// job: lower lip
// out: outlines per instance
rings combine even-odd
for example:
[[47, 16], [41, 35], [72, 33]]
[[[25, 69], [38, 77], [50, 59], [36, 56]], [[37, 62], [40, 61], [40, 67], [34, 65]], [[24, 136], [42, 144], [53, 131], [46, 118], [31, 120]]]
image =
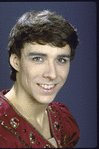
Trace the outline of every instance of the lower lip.
[[42, 88], [39, 84], [37, 84], [41, 90], [45, 93], [49, 93], [53, 92], [57, 85], [56, 83], [55, 86], [53, 88], [47, 89]]

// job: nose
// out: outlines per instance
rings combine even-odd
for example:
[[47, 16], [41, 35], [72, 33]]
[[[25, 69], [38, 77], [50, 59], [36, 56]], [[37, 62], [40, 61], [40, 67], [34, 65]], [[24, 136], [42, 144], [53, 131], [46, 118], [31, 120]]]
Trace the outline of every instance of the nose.
[[48, 79], [52, 80], [56, 79], [57, 75], [57, 72], [56, 67], [54, 63], [55, 62], [49, 62], [46, 67], [44, 71], [43, 76], [45, 78], [50, 78]]

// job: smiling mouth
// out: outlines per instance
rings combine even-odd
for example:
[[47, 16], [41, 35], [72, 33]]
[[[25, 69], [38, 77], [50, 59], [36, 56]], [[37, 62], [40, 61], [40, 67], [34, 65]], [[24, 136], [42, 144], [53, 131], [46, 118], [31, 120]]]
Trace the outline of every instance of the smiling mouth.
[[57, 84], [38, 84], [39, 86], [46, 90], [50, 90], [54, 88]]

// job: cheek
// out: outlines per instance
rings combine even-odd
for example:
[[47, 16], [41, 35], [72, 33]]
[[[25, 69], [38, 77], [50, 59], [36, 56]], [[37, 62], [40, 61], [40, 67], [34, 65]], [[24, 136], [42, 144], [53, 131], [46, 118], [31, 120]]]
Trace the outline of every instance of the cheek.
[[66, 78], [67, 78], [69, 73], [70, 67], [70, 65], [66, 70]]
[[21, 71], [23, 75], [29, 75], [30, 72], [31, 74], [32, 69], [31, 65], [29, 63], [22, 61], [21, 60], [20, 71]]
[[20, 73], [19, 71], [20, 79], [21, 79], [20, 82], [22, 80], [22, 82], [27, 84], [27, 83], [31, 77], [30, 76], [31, 72], [30, 74], [29, 68], [30, 67], [28, 67], [24, 64], [22, 64], [20, 68]]
[[24, 76], [28, 75], [28, 68], [26, 67], [21, 67], [21, 74]]
[[37, 78], [39, 73], [38, 73], [37, 69], [34, 69], [34, 67], [29, 67], [28, 65], [28, 67], [24, 65], [25, 66], [21, 68], [21, 73], [22, 71], [21, 76], [21, 77], [27, 84], [31, 84], [35, 79], [36, 78]]
[[58, 70], [58, 74], [60, 74], [60, 76], [64, 79], [66, 79], [69, 73], [70, 67], [69, 63], [66, 67], [60, 67], [62, 68]]

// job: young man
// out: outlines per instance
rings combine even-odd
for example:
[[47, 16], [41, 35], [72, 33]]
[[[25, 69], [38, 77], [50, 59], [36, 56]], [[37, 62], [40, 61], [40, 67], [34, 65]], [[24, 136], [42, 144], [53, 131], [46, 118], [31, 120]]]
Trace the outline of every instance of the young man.
[[73, 60], [78, 43], [78, 37], [75, 29], [64, 19], [60, 16], [54, 13], [47, 10], [43, 11], [34, 11], [25, 13], [18, 21], [12, 29], [10, 33], [8, 48], [9, 56], [9, 61], [11, 68], [11, 73], [10, 77], [14, 82], [13, 87], [9, 90], [3, 90], [0, 94], [0, 147], [4, 147], [11, 148], [9, 147], [18, 148], [30, 147], [35, 148], [74, 148], [79, 138], [79, 130], [78, 125], [66, 106], [60, 103], [56, 102], [52, 102], [59, 91], [62, 87], [66, 81], [69, 71], [70, 65], [70, 61]]

